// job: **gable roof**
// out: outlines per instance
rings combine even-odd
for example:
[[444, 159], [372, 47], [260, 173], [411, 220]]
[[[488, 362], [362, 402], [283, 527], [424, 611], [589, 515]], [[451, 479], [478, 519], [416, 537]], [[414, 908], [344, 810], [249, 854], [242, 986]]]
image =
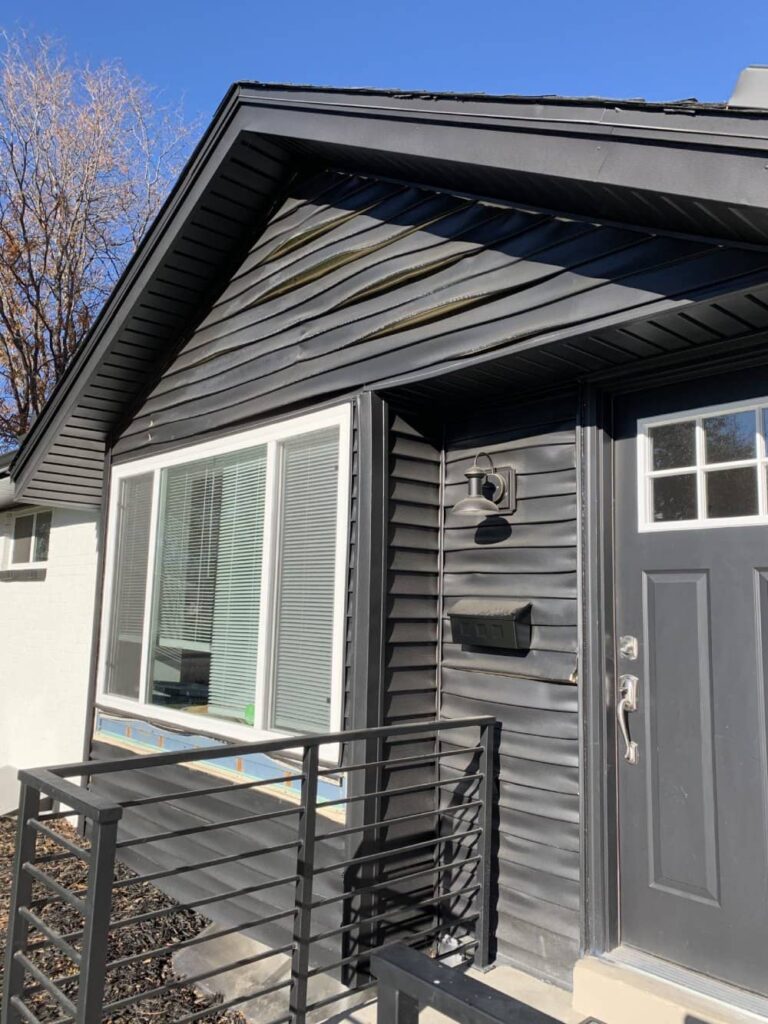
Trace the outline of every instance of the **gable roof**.
[[240, 83], [231, 88], [163, 207], [15, 459], [11, 471], [18, 498], [89, 506], [100, 502], [105, 447], [201, 317], [250, 243], [286, 194], [297, 171], [318, 164], [445, 189], [642, 226], [659, 233], [675, 231], [710, 237], [734, 255], [718, 262], [722, 269], [691, 282], [682, 301], [662, 279], [655, 295], [647, 296], [646, 314], [658, 317], [664, 310], [761, 285], [767, 279], [765, 254], [768, 249], [768, 118], [764, 112], [685, 102], [672, 105], [585, 99], [468, 96]]

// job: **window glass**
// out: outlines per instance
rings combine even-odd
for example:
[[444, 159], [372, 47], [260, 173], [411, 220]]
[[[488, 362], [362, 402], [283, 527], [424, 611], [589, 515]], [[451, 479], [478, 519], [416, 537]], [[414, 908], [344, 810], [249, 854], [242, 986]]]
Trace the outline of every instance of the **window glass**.
[[283, 445], [282, 460], [283, 493], [280, 536], [276, 642], [272, 726], [279, 730], [319, 732], [328, 730], [330, 721], [339, 458], [339, 430], [334, 428], [289, 440]]
[[705, 447], [705, 461], [710, 464], [756, 458], [756, 423], [754, 410], [708, 417], [703, 420]]
[[688, 467], [695, 465], [695, 421], [689, 421], [654, 427], [649, 430], [652, 458], [652, 469], [657, 470]]
[[17, 516], [14, 521], [14, 536], [12, 556], [12, 564], [27, 563], [31, 561], [35, 514]]
[[691, 474], [658, 477], [652, 480], [652, 497], [653, 519], [657, 522], [677, 521], [695, 519], [697, 515], [697, 499], [696, 478], [695, 474]]
[[138, 700], [141, 674], [142, 642], [144, 625], [153, 479], [151, 474], [143, 474], [121, 481], [120, 486], [116, 528], [117, 535], [108, 654], [107, 693]]
[[150, 701], [155, 704], [253, 725], [258, 643], [265, 497], [266, 447], [262, 446], [162, 470], [157, 564], [150, 669]]
[[215, 442], [214, 454], [180, 462], [177, 455], [153, 459], [151, 470], [118, 469], [115, 478], [111, 604], [105, 648], [106, 692], [153, 706], [155, 717], [173, 721], [179, 714], [285, 732], [328, 731], [338, 704], [332, 698], [341, 662], [335, 658], [337, 631], [342, 625], [336, 613], [336, 596], [340, 591], [339, 531], [348, 525], [337, 521], [340, 487], [345, 495], [348, 481], [340, 475], [340, 450], [348, 409], [311, 416], [312, 426], [297, 434], [296, 422], [253, 432], [254, 441], [267, 437], [268, 442], [219, 454], [221, 442]]
[[725, 518], [737, 516], [749, 516], [758, 514], [757, 467], [740, 468], [711, 471], [706, 474], [707, 518]]
[[52, 521], [52, 513], [49, 511], [36, 514], [34, 549], [34, 562], [47, 562], [49, 550], [51, 525]]

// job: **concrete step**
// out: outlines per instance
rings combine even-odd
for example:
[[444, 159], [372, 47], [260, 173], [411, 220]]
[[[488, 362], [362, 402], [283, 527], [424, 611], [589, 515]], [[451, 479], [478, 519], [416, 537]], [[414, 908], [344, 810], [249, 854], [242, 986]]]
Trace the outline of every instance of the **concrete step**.
[[574, 970], [573, 1007], [586, 1017], [592, 1016], [605, 1024], [759, 1024], [765, 1024], [768, 1017], [737, 1008], [721, 1000], [705, 996], [641, 970], [592, 957], [588, 957], [578, 962]]

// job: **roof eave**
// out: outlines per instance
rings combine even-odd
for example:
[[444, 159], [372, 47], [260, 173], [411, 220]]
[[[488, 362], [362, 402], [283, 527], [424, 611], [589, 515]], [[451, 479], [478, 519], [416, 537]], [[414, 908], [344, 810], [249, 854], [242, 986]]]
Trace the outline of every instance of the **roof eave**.
[[[57, 431], [67, 413], [67, 397], [89, 365], [95, 365], [140, 288], [183, 229], [185, 221], [218, 166], [242, 133], [293, 145], [327, 160], [338, 156], [340, 166], [353, 155], [374, 174], [382, 153], [406, 159], [425, 184], [452, 188], [451, 168], [491, 178], [495, 173], [502, 189], [528, 181], [567, 189], [574, 195], [574, 213], [589, 188], [598, 185], [602, 195], [620, 203], [641, 205], [643, 196], [661, 193], [712, 213], [711, 223], [718, 224], [718, 209], [727, 208], [738, 223], [753, 224], [762, 217], [767, 226], [759, 241], [768, 243], [768, 206], [765, 199], [768, 117], [743, 119], [718, 112], [693, 118], [678, 109], [672, 119], [656, 110], [640, 121], [635, 108], [611, 112], [603, 106], [600, 118], [583, 116], [591, 101], [564, 109], [560, 103], [501, 103], [484, 98], [466, 100], [418, 95], [326, 90], [238, 83], [230, 88], [170, 194], [15, 459], [11, 471], [19, 495], [35, 469], [44, 439]], [[591, 210], [593, 216], [612, 216], [607, 208]], [[591, 197], [589, 203], [608, 202]]]

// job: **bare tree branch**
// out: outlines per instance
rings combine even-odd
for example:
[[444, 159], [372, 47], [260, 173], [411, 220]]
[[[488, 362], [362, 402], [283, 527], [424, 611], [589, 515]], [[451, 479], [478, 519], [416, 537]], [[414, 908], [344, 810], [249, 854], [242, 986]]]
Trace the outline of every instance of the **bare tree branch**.
[[0, 32], [0, 450], [14, 445], [29, 430], [134, 249], [149, 226], [187, 154], [198, 126], [186, 123], [180, 110], [159, 104], [151, 89], [115, 62], [94, 67], [70, 63], [58, 43]]

